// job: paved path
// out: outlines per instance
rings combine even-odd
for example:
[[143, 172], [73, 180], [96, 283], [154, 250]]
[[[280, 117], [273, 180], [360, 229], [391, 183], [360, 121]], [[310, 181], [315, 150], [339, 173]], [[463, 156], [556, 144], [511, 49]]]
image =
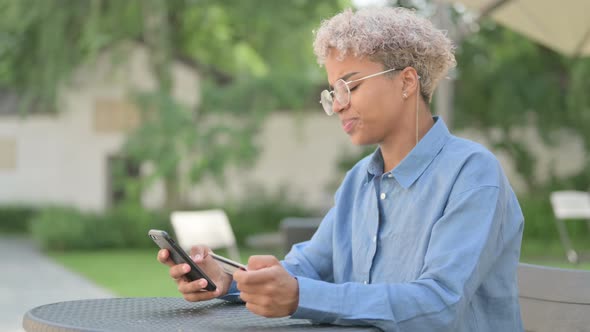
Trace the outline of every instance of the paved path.
[[68, 270], [49, 259], [38, 250], [29, 239], [20, 237], [10, 237], [6, 235], [0, 235], [0, 331], [5, 332], [23, 331], [22, 326], [23, 315], [31, 308], [44, 304], [70, 300], [93, 298], [115, 297], [115, 295], [80, 276]]

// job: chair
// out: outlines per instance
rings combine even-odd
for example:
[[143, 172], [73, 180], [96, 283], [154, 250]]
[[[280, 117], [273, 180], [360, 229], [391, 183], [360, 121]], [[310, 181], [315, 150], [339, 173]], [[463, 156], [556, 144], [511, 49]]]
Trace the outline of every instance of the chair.
[[520, 263], [518, 269], [519, 298], [522, 318], [525, 331], [535, 332], [564, 331], [590, 331], [590, 271], [555, 268], [530, 264]]
[[565, 249], [568, 261], [575, 263], [579, 262], [579, 257], [577, 253], [574, 249], [567, 230], [564, 220], [571, 219], [586, 219], [590, 230], [590, 193], [579, 191], [556, 191], [551, 193], [550, 199], [561, 242]]
[[176, 211], [171, 214], [171, 221], [178, 243], [184, 250], [189, 251], [192, 246], [199, 244], [206, 245], [213, 250], [223, 248], [228, 249], [228, 257], [239, 262], [241, 261], [235, 237], [227, 216], [223, 210], [203, 210], [201, 211]]
[[280, 227], [283, 239], [283, 249], [285, 253], [289, 252], [294, 244], [305, 241], [310, 240], [319, 226], [323, 218], [307, 218], [289, 217], [282, 220], [280, 224]]

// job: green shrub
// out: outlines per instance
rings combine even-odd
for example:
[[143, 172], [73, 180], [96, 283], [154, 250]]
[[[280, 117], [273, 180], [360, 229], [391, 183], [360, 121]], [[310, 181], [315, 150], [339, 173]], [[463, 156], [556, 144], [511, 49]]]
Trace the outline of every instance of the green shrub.
[[[559, 241], [559, 237], [551, 205], [549, 200], [550, 192], [542, 192], [520, 196], [519, 200], [525, 219], [525, 225], [523, 237], [529, 239], [551, 241]], [[587, 239], [590, 237], [588, 233], [588, 228], [585, 222], [576, 220], [567, 220], [566, 226], [570, 235], [574, 241], [578, 240]]]
[[37, 209], [32, 207], [20, 206], [4, 206], [0, 207], [0, 233], [24, 233], [28, 232], [31, 218], [35, 215]]
[[314, 217], [321, 216], [318, 211], [308, 208], [289, 199], [286, 191], [281, 191], [277, 194], [270, 194], [260, 190], [254, 190], [252, 195], [249, 195], [249, 199], [243, 202], [223, 207], [227, 214], [239, 244], [243, 244], [248, 236], [260, 233], [271, 232], [275, 232], [279, 230], [281, 220], [287, 217]]
[[527, 195], [519, 197], [519, 201], [525, 220], [525, 225], [523, 237], [527, 238], [544, 239], [555, 239], [556, 228], [553, 219], [553, 214], [548, 195]]
[[42, 249], [53, 249], [60, 250], [88, 248], [96, 238], [93, 233], [89, 238], [89, 230], [93, 228], [92, 224], [96, 223], [95, 218], [89, 215], [85, 215], [76, 209], [64, 207], [52, 207], [41, 210], [31, 221], [31, 234], [33, 238], [39, 245]]
[[61, 207], [53, 207], [44, 209], [38, 213], [32, 221], [31, 233], [33, 238], [41, 248], [51, 250], [83, 250], [113, 248], [134, 248], [155, 246], [146, 234], [150, 228], [157, 228], [170, 231], [169, 224], [163, 213], [147, 211], [140, 207], [128, 205], [118, 207], [102, 214], [96, 213], [82, 212], [73, 208]]
[[104, 217], [103, 223], [109, 225], [109, 227], [117, 231], [117, 235], [121, 240], [122, 246], [132, 248], [147, 247], [151, 247], [155, 245], [151, 239], [146, 235], [150, 229], [160, 229], [171, 233], [171, 227], [168, 214], [163, 212], [154, 212], [135, 205], [123, 205], [115, 208], [108, 212]]
[[234, 234], [239, 245], [244, 245], [247, 237], [256, 234], [271, 232], [278, 232], [281, 220], [287, 217], [314, 217], [323, 216], [320, 212], [307, 207], [303, 204], [297, 203], [288, 195], [286, 190], [280, 190], [276, 193], [270, 193], [259, 187], [254, 186], [249, 192], [247, 199], [240, 201], [228, 202], [224, 204], [193, 205], [180, 208], [182, 210], [195, 210], [220, 209], [225, 211], [231, 224]]

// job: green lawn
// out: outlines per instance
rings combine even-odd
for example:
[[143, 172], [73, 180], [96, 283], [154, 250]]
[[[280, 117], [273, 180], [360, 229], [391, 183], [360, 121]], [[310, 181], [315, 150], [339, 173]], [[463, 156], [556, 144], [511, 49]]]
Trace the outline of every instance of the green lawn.
[[157, 262], [156, 257], [156, 251], [152, 250], [104, 250], [106, 251], [54, 252], [48, 254], [54, 259], [72, 271], [77, 272], [98, 284], [112, 291], [118, 295], [124, 297], [155, 296], [179, 296], [175, 284], [168, 275], [167, 267]]
[[574, 245], [581, 259], [581, 263], [577, 264], [571, 264], [566, 259], [564, 249], [559, 241], [547, 241], [528, 239], [523, 240], [521, 252], [521, 262], [565, 268], [590, 270], [590, 249], [588, 241], [585, 239], [576, 238], [574, 241]]
[[[48, 255], [71, 270], [79, 273], [91, 280], [123, 297], [156, 296], [179, 296], [175, 284], [168, 275], [168, 268], [157, 262], [156, 257], [157, 250], [147, 249], [140, 250], [109, 250], [86, 252], [53, 252]], [[569, 264], [565, 259], [561, 247], [557, 244], [550, 245], [539, 243], [528, 243], [523, 248], [522, 262], [566, 268], [583, 269], [590, 270], [590, 258], [578, 265]], [[249, 249], [241, 249], [242, 262], [246, 262], [249, 256], [255, 254], [273, 254], [282, 259], [280, 249], [273, 252]]]
[[[138, 249], [136, 250], [111, 250], [64, 252], [52, 252], [48, 255], [72, 271], [79, 273], [103, 287], [109, 289], [118, 295], [124, 297], [179, 296], [176, 285], [168, 274], [168, 268], [158, 262], [156, 258], [157, 250], [147, 249]], [[241, 249], [242, 262], [247, 262], [247, 257], [254, 254], [267, 254], [268, 252], [250, 249]], [[278, 250], [273, 253], [278, 256]], [[225, 254], [221, 250], [219, 254]]]

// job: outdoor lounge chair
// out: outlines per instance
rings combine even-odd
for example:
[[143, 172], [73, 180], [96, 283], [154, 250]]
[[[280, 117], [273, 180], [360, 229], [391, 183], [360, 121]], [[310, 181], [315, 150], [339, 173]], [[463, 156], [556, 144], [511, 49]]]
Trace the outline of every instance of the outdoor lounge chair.
[[579, 219], [586, 219], [590, 230], [590, 193], [581, 191], [556, 191], [551, 193], [550, 198], [560, 239], [565, 250], [568, 261], [576, 264], [579, 260], [579, 255], [574, 249], [567, 230], [564, 220]]
[[235, 237], [227, 216], [223, 210], [202, 210], [200, 211], [176, 211], [171, 214], [171, 221], [178, 243], [185, 251], [189, 251], [191, 247], [198, 244], [203, 245], [207, 245], [210, 249], [214, 250], [223, 248], [227, 250], [228, 257], [235, 261], [241, 261]]
[[307, 218], [289, 217], [282, 220], [280, 224], [280, 227], [284, 243], [283, 248], [284, 252], [288, 253], [293, 245], [297, 243], [310, 240], [313, 235], [319, 226], [323, 218]]

